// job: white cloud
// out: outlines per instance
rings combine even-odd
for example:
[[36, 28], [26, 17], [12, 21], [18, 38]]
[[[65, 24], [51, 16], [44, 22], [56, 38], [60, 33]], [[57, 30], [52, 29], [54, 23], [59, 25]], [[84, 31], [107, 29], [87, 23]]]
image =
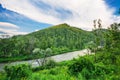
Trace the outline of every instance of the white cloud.
[[28, 33], [26, 32], [20, 32], [16, 30], [12, 30], [8, 29], [10, 30], [0, 28], [0, 31], [10, 35], [23, 35]]
[[113, 18], [114, 22], [119, 23], [120, 23], [120, 16], [113, 16]]
[[35, 32], [39, 31], [41, 29], [36, 29]]
[[[39, 7], [31, 3], [32, 0], [1, 0], [1, 2], [5, 8], [6, 8], [19, 13], [24, 15], [30, 18], [39, 22], [42, 22], [52, 24], [56, 24], [54, 25], [61, 23], [65, 23], [65, 22], [73, 26], [76, 26], [84, 29], [91, 30], [93, 25], [92, 21], [95, 19], [99, 19], [99, 17], [102, 21], [103, 26], [104, 28], [108, 26], [110, 24], [114, 22], [118, 22], [120, 21], [120, 17], [119, 16], [115, 16], [113, 15], [114, 11], [114, 9], [109, 8], [104, 1], [105, 0], [56, 0], [36, 0], [39, 4], [39, 1], [41, 1], [50, 6], [52, 7], [48, 10], [42, 9], [42, 7]], [[70, 18], [62, 19], [57, 16], [62, 15], [64, 14], [60, 13], [59, 13], [55, 10], [57, 9], [62, 9], [70, 11], [72, 14], [72, 15], [68, 17]]]
[[0, 32], [1, 32], [11, 35], [15, 35], [24, 34], [28, 34], [25, 32], [21, 32], [19, 31], [19, 27], [16, 25], [10, 23], [4, 22], [0, 22]]
[[[34, 20], [41, 22], [45, 22], [53, 24], [58, 23], [60, 22], [54, 18], [56, 17], [52, 16], [43, 14], [44, 13], [40, 11], [38, 7], [34, 7], [36, 6], [32, 5], [32, 2], [29, 0], [11, 0], [13, 1], [5, 0], [1, 0], [1, 2], [5, 8], [6, 8], [13, 11], [17, 12], [26, 16]], [[52, 23], [50, 22], [53, 21]]]
[[0, 22], [0, 27], [1, 27], [5, 28], [3, 27], [10, 28], [19, 29], [19, 27], [13, 24], [5, 22]]

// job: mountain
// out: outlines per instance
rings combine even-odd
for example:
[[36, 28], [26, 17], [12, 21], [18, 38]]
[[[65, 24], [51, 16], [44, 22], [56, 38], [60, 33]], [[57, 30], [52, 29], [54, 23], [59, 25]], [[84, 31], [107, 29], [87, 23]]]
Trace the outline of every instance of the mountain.
[[[44, 29], [38, 31], [25, 35], [19, 36], [15, 36], [11, 38], [6, 40], [2, 40], [0, 41], [1, 45], [4, 44], [4, 46], [0, 46], [1, 55], [10, 56], [8, 57], [12, 56], [16, 56], [15, 57], [17, 56], [24, 55], [31, 55], [33, 50], [33, 49], [38, 48], [42, 49], [51, 48], [53, 52], [52, 56], [53, 55], [58, 54], [71, 51], [79, 50], [84, 49], [87, 43], [94, 40], [94, 36], [91, 32], [82, 30], [83, 29], [76, 28], [64, 23], [65, 24], [62, 24], [54, 26]], [[2, 47], [7, 47], [7, 49], [5, 49]]]
[[[16, 12], [10, 10], [3, 7], [1, 3], [0, 6], [0, 22], [6, 22], [14, 24], [20, 27], [20, 31], [27, 32], [32, 32], [36, 30], [37, 29], [41, 29], [45, 28], [49, 26], [51, 26], [51, 24], [43, 23], [38, 22], [31, 19], [23, 15]], [[41, 25], [43, 26], [40, 26]]]

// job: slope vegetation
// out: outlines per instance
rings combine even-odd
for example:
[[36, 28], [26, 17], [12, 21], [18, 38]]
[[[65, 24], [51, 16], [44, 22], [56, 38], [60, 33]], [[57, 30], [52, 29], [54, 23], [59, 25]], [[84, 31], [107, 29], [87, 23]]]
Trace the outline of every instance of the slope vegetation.
[[5, 58], [7, 57], [8, 58], [10, 57], [25, 56], [23, 57], [27, 56], [27, 58], [31, 56], [32, 59], [33, 55], [32, 57], [33, 54], [32, 51], [36, 48], [44, 49], [49, 48], [51, 48], [53, 52], [52, 53], [51, 55], [54, 55], [62, 53], [67, 52], [78, 50], [84, 49], [86, 44], [94, 39], [94, 34], [93, 36], [92, 32], [85, 31], [78, 28], [69, 26], [70, 25], [63, 23], [65, 24], [62, 24], [54, 26], [41, 30], [40, 30], [36, 32], [31, 33], [27, 35], [21, 36], [15, 36], [9, 39], [2, 39], [1, 38], [0, 43], [2, 46], [0, 46], [0, 56]]

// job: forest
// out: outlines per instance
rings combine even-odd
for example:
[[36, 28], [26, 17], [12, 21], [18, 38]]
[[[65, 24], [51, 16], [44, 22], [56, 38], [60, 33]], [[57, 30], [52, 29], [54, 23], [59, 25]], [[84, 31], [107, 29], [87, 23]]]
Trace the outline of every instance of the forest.
[[30, 33], [31, 34], [20, 36], [22, 35], [16, 36], [11, 37], [13, 38], [5, 39], [0, 39], [0, 45], [3, 45], [1, 46], [0, 47], [0, 62], [4, 62], [20, 60], [26, 60], [31, 59], [38, 58], [42, 57], [39, 55], [35, 55], [33, 54], [33, 50], [37, 48], [44, 49], [51, 48], [53, 52], [52, 53], [51, 55], [54, 55], [63, 53], [73, 51], [80, 50], [84, 49], [89, 42], [94, 41], [94, 36], [93, 32], [87, 31], [85, 31], [81, 29], [74, 27], [72, 27], [67, 24], [62, 24], [54, 26], [41, 30], [40, 30], [36, 32]]

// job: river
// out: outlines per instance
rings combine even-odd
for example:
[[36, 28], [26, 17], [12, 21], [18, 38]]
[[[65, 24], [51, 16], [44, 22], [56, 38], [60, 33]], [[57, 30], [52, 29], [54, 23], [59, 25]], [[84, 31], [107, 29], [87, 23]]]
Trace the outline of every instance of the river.
[[[77, 57], [86, 55], [87, 53], [87, 49], [85, 49], [83, 50], [71, 52], [66, 53], [53, 56], [47, 58], [50, 58], [56, 61], [57, 62], [65, 61], [68, 60], [72, 60], [73, 58], [77, 58]], [[11, 65], [24, 64], [22, 63], [26, 64], [29, 64], [33, 66], [31, 67], [36, 67], [40, 65], [38, 64], [37, 60], [40, 62], [41, 62], [42, 58], [40, 59], [29, 60], [25, 61], [19, 61], [8, 63], [0, 63], [0, 71], [3, 71], [4, 70], [4, 66], [7, 65]]]

